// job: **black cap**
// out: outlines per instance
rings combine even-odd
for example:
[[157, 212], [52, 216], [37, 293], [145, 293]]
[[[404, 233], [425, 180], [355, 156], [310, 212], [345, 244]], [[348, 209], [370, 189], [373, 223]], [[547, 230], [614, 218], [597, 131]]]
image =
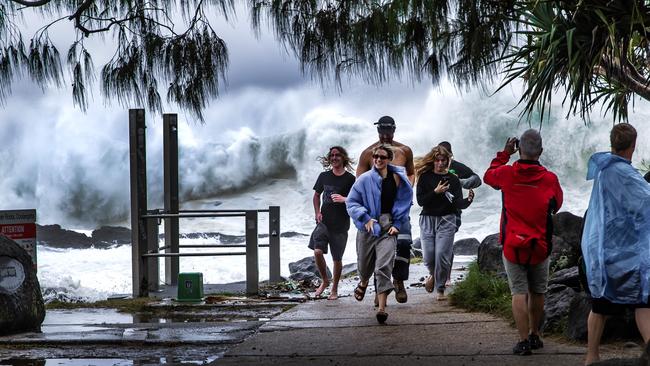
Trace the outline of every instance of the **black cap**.
[[393, 118], [389, 116], [382, 116], [378, 121], [373, 124], [376, 125], [379, 127], [395, 127], [395, 122]]

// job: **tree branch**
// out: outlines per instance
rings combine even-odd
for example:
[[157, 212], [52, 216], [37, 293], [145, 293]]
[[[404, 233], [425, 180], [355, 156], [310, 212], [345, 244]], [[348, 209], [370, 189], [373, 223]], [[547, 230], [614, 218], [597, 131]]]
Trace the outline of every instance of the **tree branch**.
[[622, 66], [619, 59], [612, 59], [607, 56], [603, 56], [601, 65], [597, 66], [595, 70], [596, 74], [609, 78], [621, 84], [634, 93], [645, 99], [650, 101], [650, 82], [631, 65]]
[[16, 0], [9, 0], [12, 2], [28, 7], [35, 7], [42, 6], [50, 2], [52, 0], [40, 0], [36, 1]]

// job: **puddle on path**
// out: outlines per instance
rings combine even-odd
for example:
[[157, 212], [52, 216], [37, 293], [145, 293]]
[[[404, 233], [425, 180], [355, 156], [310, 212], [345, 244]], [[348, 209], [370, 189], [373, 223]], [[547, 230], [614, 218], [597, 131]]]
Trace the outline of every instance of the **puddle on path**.
[[0, 365], [21, 366], [58, 366], [62, 365], [69, 366], [137, 366], [170, 365], [204, 365], [216, 360], [220, 356], [215, 356], [199, 360], [195, 360], [179, 358], [168, 358], [164, 357], [158, 358], [148, 358], [131, 360], [127, 359], [103, 358], [63, 358], [41, 359], [12, 359], [0, 360]]
[[81, 308], [83, 309], [61, 310], [48, 310], [42, 326], [55, 325], [86, 324], [129, 324], [133, 323], [133, 316], [128, 313], [121, 313], [114, 309], [106, 308]]

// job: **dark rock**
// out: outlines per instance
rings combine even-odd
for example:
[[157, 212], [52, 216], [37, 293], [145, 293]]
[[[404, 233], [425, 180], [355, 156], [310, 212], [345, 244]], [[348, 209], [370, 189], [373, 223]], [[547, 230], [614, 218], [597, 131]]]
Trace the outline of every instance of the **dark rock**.
[[455, 242], [453, 246], [453, 255], [477, 255], [478, 249], [480, 242], [475, 238], [465, 238], [467, 239], [462, 239]]
[[49, 287], [41, 289], [44, 303], [48, 304], [55, 301], [67, 303], [80, 303], [88, 300], [86, 299], [69, 293], [69, 289], [61, 287]]
[[34, 266], [30, 256], [26, 251], [13, 241], [0, 235], [0, 335], [4, 335], [30, 331], [39, 331], [45, 316], [45, 309], [40, 287]]
[[502, 246], [499, 240], [499, 233], [487, 236], [480, 244], [478, 248], [477, 262], [480, 271], [485, 272], [505, 272], [505, 270], [502, 259]]
[[575, 215], [569, 212], [561, 212], [553, 216], [553, 224], [554, 232], [553, 243], [554, 247], [551, 256], [551, 271], [554, 271], [575, 266], [578, 264], [578, 260], [581, 255], [581, 240], [583, 224], [583, 218]]
[[585, 341], [587, 338], [587, 320], [589, 313], [591, 310], [591, 301], [589, 296], [583, 292], [577, 292], [571, 303], [567, 319], [567, 326], [565, 331], [565, 335], [572, 340]]
[[550, 276], [549, 285], [559, 284], [570, 287], [576, 291], [580, 291], [581, 289], [580, 280], [579, 282], [578, 266], [557, 271]]
[[[187, 233], [179, 234], [180, 238], [197, 239], [214, 239], [218, 240], [222, 244], [237, 244], [245, 242], [245, 235], [233, 235], [225, 234], [218, 232], [202, 232], [200, 233]], [[159, 237], [164, 238], [164, 234]]]
[[[289, 231], [287, 232], [282, 232], [280, 235], [281, 238], [304, 237], [309, 236], [311, 235], [307, 234], [306, 234], [293, 231]], [[262, 233], [258, 235], [261, 238], [265, 238], [269, 237], [269, 233]]]
[[131, 243], [131, 229], [124, 227], [107, 226], [103, 226], [98, 229], [95, 229], [92, 233], [92, 239], [95, 247], [105, 247], [117, 245], [123, 245]]
[[[587, 339], [587, 320], [591, 307], [591, 298], [585, 292], [579, 292], [576, 296], [571, 304], [568, 316], [566, 334], [570, 339], [583, 341]], [[605, 328], [601, 340], [613, 339], [638, 339], [640, 335], [637, 328], [633, 309], [627, 309], [622, 315], [610, 316], [605, 323]]]
[[544, 320], [541, 327], [542, 331], [551, 330], [558, 330], [564, 328], [564, 322], [567, 316], [576, 293], [572, 288], [562, 285], [555, 284], [557, 285], [550, 285], [545, 296], [544, 316]]
[[423, 254], [422, 255], [422, 250], [417, 248], [411, 248], [411, 258], [422, 258]]
[[603, 333], [602, 339], [606, 340], [611, 339], [640, 339], [640, 334], [636, 325], [635, 312], [633, 309], [627, 309], [620, 315], [612, 316], [607, 319]]
[[414, 239], [411, 246], [412, 248], [421, 249], [421, 239], [419, 238], [415, 238], [417, 239]]
[[343, 278], [351, 276], [356, 275], [358, 270], [357, 263], [350, 263], [343, 266], [342, 269], [341, 277]]
[[287, 231], [289, 232], [282, 232], [280, 235], [280, 237], [284, 238], [301, 237], [305, 237], [310, 235], [308, 234], [307, 234], [291, 231]]
[[[309, 256], [311, 257], [306, 257], [296, 262], [289, 263], [290, 279], [296, 281], [300, 281], [317, 279], [321, 278], [313, 256]], [[326, 269], [328, 278], [333, 277], [328, 266]]]
[[92, 247], [93, 240], [84, 234], [69, 230], [63, 229], [58, 224], [50, 225], [44, 225], [42, 226], [37, 224], [37, 239], [39, 244], [57, 248], [71, 248], [80, 249]]
[[561, 237], [557, 236], [553, 236], [552, 243], [552, 251], [550, 257], [550, 272], [552, 273], [556, 271], [576, 266], [578, 265], [578, 261], [580, 254], [579, 250]]
[[583, 218], [575, 215], [569, 212], [563, 211], [553, 216], [553, 228], [554, 230], [553, 235], [560, 237], [571, 246], [575, 248], [580, 248], [583, 222]]

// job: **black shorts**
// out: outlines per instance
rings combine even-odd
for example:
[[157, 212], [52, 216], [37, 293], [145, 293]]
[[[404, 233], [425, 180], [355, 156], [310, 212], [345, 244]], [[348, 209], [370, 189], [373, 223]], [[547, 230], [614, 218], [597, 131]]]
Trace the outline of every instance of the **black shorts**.
[[609, 315], [613, 316], [618, 315], [622, 315], [626, 309], [650, 308], [650, 303], [630, 304], [624, 304], [614, 303], [604, 298], [592, 298], [592, 311], [597, 314], [604, 315]]
[[326, 225], [322, 223], [318, 223], [311, 235], [308, 247], [313, 250], [318, 249], [322, 250], [326, 255], [328, 252], [328, 243], [332, 253], [332, 259], [335, 261], [341, 261], [346, 247], [348, 234], [347, 232], [333, 232], [329, 231]]

